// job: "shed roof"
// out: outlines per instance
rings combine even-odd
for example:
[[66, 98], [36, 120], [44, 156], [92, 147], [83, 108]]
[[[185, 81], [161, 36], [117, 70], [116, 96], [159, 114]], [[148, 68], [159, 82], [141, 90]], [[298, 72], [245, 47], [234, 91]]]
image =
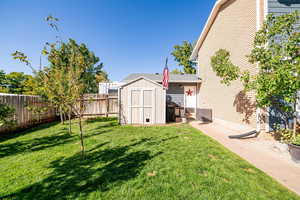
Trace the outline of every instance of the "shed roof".
[[[170, 74], [169, 77], [169, 82], [172, 83], [194, 83], [201, 82], [199, 77], [195, 74]], [[162, 74], [141, 73], [131, 73], [133, 74], [129, 74], [125, 79], [124, 77], [123, 82], [129, 82], [136, 79], [140, 77], [144, 77], [147, 79], [157, 82], [162, 82], [163, 77]]]
[[125, 81], [123, 79], [123, 83], [124, 81], [125, 83], [119, 87], [122, 88], [130, 84], [139, 80], [143, 79], [152, 83], [161, 87], [164, 87], [156, 81], [149, 79], [143, 76], [140, 76], [136, 78], [131, 80]]

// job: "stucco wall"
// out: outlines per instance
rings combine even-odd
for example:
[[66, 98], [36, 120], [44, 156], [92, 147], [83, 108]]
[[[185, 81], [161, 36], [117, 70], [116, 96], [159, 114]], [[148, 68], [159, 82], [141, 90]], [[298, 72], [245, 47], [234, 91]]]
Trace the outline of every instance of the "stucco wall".
[[163, 124], [165, 123], [166, 109], [166, 103], [165, 105], [166, 99], [166, 91], [160, 86], [154, 83], [144, 79], [140, 79], [127, 85], [120, 89], [120, 118], [121, 124], [128, 124], [129, 122], [129, 114], [128, 103], [130, 91], [130, 89], [135, 88], [147, 89], [148, 88], [154, 89], [155, 95], [155, 119], [154, 124]]
[[199, 75], [202, 79], [202, 83], [199, 90], [198, 101], [199, 108], [209, 108], [213, 109], [213, 118], [216, 118], [236, 123], [248, 125], [256, 128], [256, 109], [254, 103], [254, 94], [250, 93], [245, 95], [242, 91], [243, 88], [240, 82], [236, 81], [232, 83], [229, 87], [220, 83], [220, 79], [215, 74], [212, 70], [210, 63], [210, 58], [214, 55], [216, 51], [222, 48], [227, 49], [231, 54], [231, 59], [234, 64], [240, 66], [241, 69], [247, 69], [253, 74], [257, 72], [257, 68], [256, 65], [249, 64], [248, 60], [245, 56], [249, 54], [252, 48], [252, 45], [256, 30], [256, 0], [231, 0], [222, 6], [204, 42], [198, 52]]

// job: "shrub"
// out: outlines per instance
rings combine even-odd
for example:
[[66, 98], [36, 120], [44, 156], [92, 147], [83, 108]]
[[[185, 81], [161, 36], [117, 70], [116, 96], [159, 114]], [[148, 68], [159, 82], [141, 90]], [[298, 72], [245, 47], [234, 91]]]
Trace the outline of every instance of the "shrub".
[[235, 66], [230, 60], [230, 52], [224, 49], [221, 49], [217, 51], [215, 55], [211, 57], [211, 65], [214, 72], [216, 72], [216, 75], [220, 77], [221, 79], [221, 83], [228, 85], [230, 85], [231, 82], [238, 79], [239, 78], [239, 74], [240, 72], [239, 67]]
[[289, 144], [293, 144], [298, 145], [300, 146], [300, 133], [297, 133], [295, 137], [293, 131], [294, 130], [284, 129], [279, 129], [276, 131], [276, 135], [277, 135], [281, 142]]
[[12, 118], [14, 117], [15, 109], [12, 107], [2, 103], [0, 103], [0, 127], [6, 125], [11, 125], [15, 123], [15, 120]]

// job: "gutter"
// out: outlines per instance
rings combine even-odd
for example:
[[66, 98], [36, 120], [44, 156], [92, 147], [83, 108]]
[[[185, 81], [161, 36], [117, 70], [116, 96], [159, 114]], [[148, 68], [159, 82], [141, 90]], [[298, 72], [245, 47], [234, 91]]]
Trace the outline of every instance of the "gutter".
[[[169, 83], [200, 83], [203, 81], [200, 79], [196, 81], [169, 81]], [[160, 80], [158, 83], [162, 83]]]

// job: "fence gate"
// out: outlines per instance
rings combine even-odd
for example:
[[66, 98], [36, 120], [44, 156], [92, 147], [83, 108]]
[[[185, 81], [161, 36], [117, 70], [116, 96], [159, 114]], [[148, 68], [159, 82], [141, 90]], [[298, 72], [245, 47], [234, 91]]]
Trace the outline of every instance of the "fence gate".
[[144, 89], [139, 88], [135, 89], [130, 89], [130, 92], [128, 98], [128, 107], [129, 119], [129, 123], [134, 124], [154, 124], [155, 122], [155, 89], [148, 89], [150, 88]]

